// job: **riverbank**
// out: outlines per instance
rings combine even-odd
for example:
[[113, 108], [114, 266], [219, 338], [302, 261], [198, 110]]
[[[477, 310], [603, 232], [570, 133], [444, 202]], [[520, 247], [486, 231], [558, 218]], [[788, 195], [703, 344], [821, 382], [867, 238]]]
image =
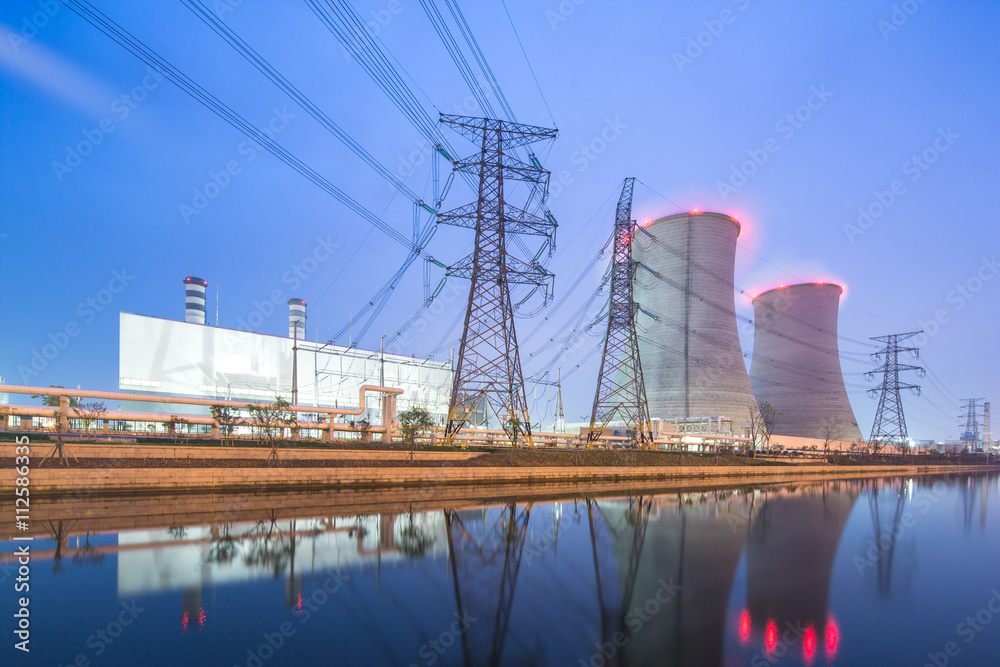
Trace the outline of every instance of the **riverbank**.
[[[405, 466], [381, 467], [137, 468], [44, 468], [31, 470], [31, 497], [51, 495], [103, 496], [155, 494], [159, 493], [265, 491], [320, 489], [364, 489], [375, 490], [414, 489], [450, 486], [473, 486], [502, 494], [506, 487], [520, 485], [566, 485], [570, 488], [609, 483], [631, 485], [679, 481], [713, 481], [729, 483], [784, 480], [963, 473], [996, 470], [985, 466], [782, 466], [759, 465], [755, 466], [646, 466], [482, 467], [460, 466], [438, 467]], [[8, 466], [0, 472], [0, 487], [14, 489], [15, 470]]]
[[[898, 462], [891, 464], [864, 465], [852, 460], [833, 466], [819, 461], [744, 459], [740, 456], [663, 452], [516, 450], [512, 459], [510, 451], [423, 451], [280, 448], [277, 464], [268, 461], [269, 447], [207, 447], [187, 445], [114, 445], [95, 443], [67, 443], [67, 451], [75, 458], [68, 467], [55, 459], [41, 460], [51, 447], [50, 443], [32, 443], [29, 481], [32, 497], [70, 494], [86, 497], [172, 493], [350, 489], [384, 490], [471, 486], [497, 493], [516, 486], [561, 486], [569, 489], [592, 484], [645, 485], [681, 481], [755, 482], [759, 480], [963, 473], [995, 470], [997, 466]], [[0, 446], [0, 486], [13, 489], [15, 477], [13, 444]]]

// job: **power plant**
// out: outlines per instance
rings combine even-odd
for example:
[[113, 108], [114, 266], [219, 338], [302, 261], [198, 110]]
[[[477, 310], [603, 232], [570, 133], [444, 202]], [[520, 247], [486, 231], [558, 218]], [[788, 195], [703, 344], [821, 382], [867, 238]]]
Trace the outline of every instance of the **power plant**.
[[[268, 401], [280, 396], [303, 405], [333, 407], [357, 405], [359, 386], [387, 384], [403, 389], [399, 410], [414, 405], [424, 406], [438, 423], [445, 423], [452, 379], [451, 363], [363, 349], [348, 345], [306, 340], [306, 301], [295, 297], [288, 300], [287, 338], [282, 323], [274, 323], [283, 335], [206, 325], [205, 320], [205, 279], [185, 277], [185, 321], [122, 312], [120, 316], [119, 389], [126, 392], [161, 395], [164, 401], [155, 403], [121, 401], [121, 409], [172, 414], [185, 411], [185, 407], [170, 403], [171, 396], [227, 400]], [[380, 412], [379, 400], [372, 396], [363, 414], [370, 419]]]
[[841, 369], [838, 341], [838, 311], [843, 288], [835, 284], [820, 282], [784, 286], [764, 292], [754, 299], [754, 344], [750, 380], [755, 396], [760, 403], [767, 402], [776, 410], [772, 434], [800, 437], [850, 441], [861, 441], [863, 437], [849, 401]]
[[647, 381], [646, 387], [650, 414], [653, 418], [688, 419], [709, 416], [731, 417], [736, 428], [749, 423], [755, 398], [744, 362], [738, 334], [734, 290], [734, 270], [736, 246], [741, 227], [735, 218], [719, 213], [693, 211], [660, 218], [644, 226], [633, 242], [634, 259], [658, 280], [648, 289], [637, 286], [636, 299], [644, 311], [652, 311], [659, 315], [659, 325], [639, 337], [640, 356]]

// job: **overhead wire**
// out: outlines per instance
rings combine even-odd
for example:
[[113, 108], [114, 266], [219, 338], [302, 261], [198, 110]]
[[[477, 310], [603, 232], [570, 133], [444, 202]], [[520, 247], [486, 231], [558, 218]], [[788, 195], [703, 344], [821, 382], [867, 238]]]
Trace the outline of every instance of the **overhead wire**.
[[226, 105], [148, 47], [129, 32], [84, 0], [62, 0], [63, 3], [89, 23], [130, 52], [204, 106], [294, 169], [307, 179], [405, 248], [422, 255], [426, 253], [394, 228], [343, 191], [250, 123], [242, 116]]

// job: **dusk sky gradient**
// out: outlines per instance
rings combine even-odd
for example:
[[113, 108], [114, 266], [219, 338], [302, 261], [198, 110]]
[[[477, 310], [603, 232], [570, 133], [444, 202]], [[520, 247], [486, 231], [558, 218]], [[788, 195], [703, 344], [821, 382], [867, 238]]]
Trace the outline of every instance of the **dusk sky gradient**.
[[[707, 1], [703, 2], [506, 1], [551, 113], [545, 107], [500, 0], [459, 1], [519, 121], [559, 129], [558, 139], [535, 146], [554, 183], [550, 207], [560, 224], [553, 270], [557, 299], [575, 282], [612, 230], [614, 202], [624, 176], [637, 176], [633, 214], [640, 221], [696, 208], [735, 214], [743, 226], [734, 282], [751, 294], [793, 282], [827, 280], [847, 287], [840, 313], [841, 360], [851, 401], [863, 434], [870, 432], [877, 402], [865, 394], [874, 336], [926, 328], [919, 361], [928, 371], [922, 396], [903, 397], [912, 438], [957, 438], [961, 398], [999, 399], [1000, 239], [991, 198], [997, 193], [1000, 4], [995, 2]], [[247, 146], [246, 137], [169, 82], [150, 75], [144, 64], [60, 3], [15, 0], [0, 6], [0, 295], [0, 373], [8, 383], [118, 389], [118, 312], [184, 319], [184, 276], [207, 279], [211, 324], [218, 292], [220, 327], [238, 327], [253, 316], [261, 332], [286, 335], [288, 297], [308, 301], [308, 338], [329, 339], [404, 262], [406, 250], [270, 154]], [[257, 127], [271, 126], [276, 141], [409, 238], [413, 206], [179, 3], [94, 0], [94, 5]], [[431, 170], [421, 137], [302, 1], [243, 0], [221, 18], [416, 193], [431, 200]], [[407, 81], [426, 111], [482, 115], [417, 0], [353, 2], [413, 81]], [[563, 307], [516, 322], [523, 337], [546, 315], [551, 318], [521, 351], [527, 376], [549, 364], [558, 346], [532, 356], [599, 284], [603, 265], [588, 273]], [[447, 331], [464, 307], [468, 284], [451, 278], [457, 296], [421, 324], [398, 351], [423, 357], [442, 342], [456, 346], [460, 330]], [[415, 264], [359, 346], [377, 350], [381, 334], [393, 334], [423, 299], [422, 263]], [[566, 420], [583, 422], [592, 402], [599, 355], [593, 355], [565, 381]], [[433, 238], [427, 251], [447, 265], [468, 252], [473, 232], [447, 227]], [[239, 169], [201, 211], [187, 209], [230, 161]], [[32, 368], [33, 357], [69, 327], [77, 332], [55, 356]], [[601, 339], [597, 331], [558, 363], [565, 376]], [[455, 184], [442, 208], [453, 208], [474, 199], [466, 185]], [[753, 350], [753, 327], [740, 324], [741, 346]], [[758, 162], [742, 182], [732, 174], [755, 155]], [[750, 297], [737, 295], [737, 312], [752, 318]], [[445, 129], [464, 157], [475, 146]], [[94, 145], [78, 162], [67, 153], [82, 142]], [[552, 411], [551, 401], [528, 399], [535, 410]], [[86, 303], [116, 289], [107, 305]], [[859, 226], [859, 208], [874, 214]], [[280, 292], [272, 313], [264, 304]]]

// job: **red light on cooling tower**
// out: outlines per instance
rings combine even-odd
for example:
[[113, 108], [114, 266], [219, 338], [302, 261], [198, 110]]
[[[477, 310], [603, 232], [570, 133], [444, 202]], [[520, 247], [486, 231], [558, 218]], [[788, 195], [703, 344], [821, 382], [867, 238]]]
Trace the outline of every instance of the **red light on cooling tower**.
[[746, 643], [749, 639], [751, 631], [751, 621], [749, 613], [747, 610], [743, 610], [739, 620], [739, 636], [742, 643]]
[[765, 642], [765, 647], [768, 652], [773, 652], [777, 644], [778, 635], [776, 626], [774, 620], [769, 620], [766, 627], [764, 640]]
[[832, 657], [836, 654], [839, 642], [839, 628], [833, 618], [829, 616], [827, 623], [825, 634], [825, 642], [827, 655]]
[[817, 648], [817, 642], [816, 631], [812, 625], [807, 627], [803, 636], [803, 654], [807, 663], [811, 663]]

